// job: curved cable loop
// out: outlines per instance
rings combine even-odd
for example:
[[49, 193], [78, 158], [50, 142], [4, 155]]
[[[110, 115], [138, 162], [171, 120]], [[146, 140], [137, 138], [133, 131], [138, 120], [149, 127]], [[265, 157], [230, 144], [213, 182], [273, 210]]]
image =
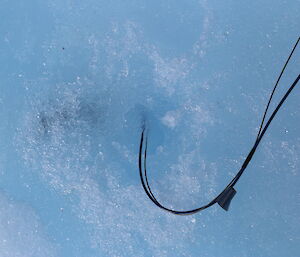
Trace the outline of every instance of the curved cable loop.
[[157, 200], [152, 191], [148, 181], [146, 165], [148, 141], [145, 125], [143, 125], [140, 142], [139, 155], [139, 173], [141, 181], [142, 186], [148, 197], [155, 205], [164, 210], [171, 213], [178, 215], [190, 215], [201, 211], [210, 207], [216, 203], [218, 203], [224, 210], [228, 211], [230, 203], [236, 193], [234, 186], [238, 181], [250, 162], [257, 148], [270, 125], [277, 113], [300, 79], [300, 73], [297, 77], [281, 99], [279, 103], [276, 107], [267, 121], [264, 127], [263, 127], [268, 110], [273, 96], [275, 92], [279, 82], [284, 72], [286, 67], [290, 60], [300, 40], [300, 36], [296, 42], [278, 78], [270, 96], [268, 103], [265, 110], [257, 137], [253, 146], [248, 154], [239, 171], [231, 181], [224, 189], [224, 190], [211, 201], [207, 204], [197, 208], [185, 211], [180, 211], [165, 207]]

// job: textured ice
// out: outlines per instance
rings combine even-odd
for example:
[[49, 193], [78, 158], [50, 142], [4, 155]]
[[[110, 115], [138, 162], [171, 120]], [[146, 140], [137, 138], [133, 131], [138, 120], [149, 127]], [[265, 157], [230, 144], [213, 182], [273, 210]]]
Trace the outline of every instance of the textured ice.
[[[76, 256], [84, 257], [107, 256], [157, 256], [161, 257], [192, 256], [273, 256], [295, 256], [299, 251], [299, 159], [300, 140], [298, 88], [278, 116], [255, 158], [237, 188], [238, 193], [228, 214], [216, 206], [198, 215], [183, 217], [174, 216], [160, 210], [149, 201], [140, 185], [137, 163], [141, 127], [146, 124], [149, 131], [149, 145], [148, 168], [150, 183], [157, 198], [167, 206], [177, 209], [189, 209], [206, 203], [218, 194], [240, 166], [255, 136], [261, 114], [273, 82], [297, 34], [297, 22], [296, 1], [291, 4], [275, 1], [272, 6], [256, 1], [247, 5], [236, 3], [223, 4], [204, 0], [183, 2], [175, 1], [65, 1], [51, 0], [24, 4], [12, 1], [4, 1], [0, 13], [7, 23], [1, 23], [0, 59], [3, 63], [0, 102], [0, 185], [4, 192], [0, 197], [0, 234], [0, 256]], [[299, 62], [294, 61], [282, 83], [287, 84], [299, 70]], [[299, 50], [294, 58], [299, 60]]]
[[46, 234], [42, 227], [40, 220], [31, 208], [22, 204], [7, 198], [7, 196], [1, 192], [0, 197], [0, 255], [4, 257], [22, 257], [26, 256], [37, 257], [49, 257], [56, 256], [56, 250], [54, 245]]

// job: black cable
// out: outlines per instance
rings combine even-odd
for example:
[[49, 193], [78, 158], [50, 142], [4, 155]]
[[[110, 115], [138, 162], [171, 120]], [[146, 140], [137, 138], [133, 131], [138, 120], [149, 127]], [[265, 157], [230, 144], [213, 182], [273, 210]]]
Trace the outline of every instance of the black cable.
[[285, 63], [285, 64], [278, 78], [271, 94], [265, 110], [260, 127], [260, 128], [257, 135], [257, 140], [259, 136], [263, 126], [268, 109], [274, 94], [280, 80], [290, 59], [294, 52], [300, 40], [300, 37], [299, 37], [294, 46], [288, 58]]
[[[162, 205], [155, 197], [152, 191], [148, 181], [146, 166], [147, 152], [147, 135], [146, 137], [144, 151], [143, 150], [144, 142], [144, 138], [146, 131], [145, 126], [143, 126], [140, 143], [139, 156], [139, 173], [142, 185], [144, 190], [151, 201], [160, 208], [164, 210], [172, 213], [178, 215], [188, 215], [196, 213], [205, 209], [217, 203], [224, 209], [227, 211], [229, 207], [230, 203], [232, 199], [236, 193], [234, 186], [238, 181], [250, 162], [260, 142], [272, 121], [281, 107], [296, 85], [300, 79], [300, 73], [284, 95], [266, 123], [264, 127], [263, 126], [267, 113], [269, 106], [276, 89], [285, 69], [291, 58], [300, 40], [300, 36], [294, 46], [279, 76], [273, 89], [266, 108], [264, 113], [258, 134], [256, 140], [254, 144], [242, 165], [239, 171], [236, 175], [220, 194], [207, 204], [203, 206], [191, 210], [183, 211], [179, 211], [168, 208]], [[144, 160], [144, 165], [141, 164]]]

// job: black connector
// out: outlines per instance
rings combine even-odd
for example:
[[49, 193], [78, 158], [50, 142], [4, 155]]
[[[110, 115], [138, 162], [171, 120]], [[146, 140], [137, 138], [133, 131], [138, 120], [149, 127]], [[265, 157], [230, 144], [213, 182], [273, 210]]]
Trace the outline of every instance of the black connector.
[[224, 210], [228, 211], [231, 201], [235, 195], [236, 194], [236, 190], [232, 187], [228, 187], [217, 197], [216, 201]]

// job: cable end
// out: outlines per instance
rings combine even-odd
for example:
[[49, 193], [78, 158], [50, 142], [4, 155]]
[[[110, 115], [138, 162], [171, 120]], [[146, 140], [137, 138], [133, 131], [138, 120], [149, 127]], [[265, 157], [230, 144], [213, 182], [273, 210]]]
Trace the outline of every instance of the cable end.
[[236, 194], [236, 190], [232, 187], [228, 187], [220, 194], [216, 200], [217, 202], [224, 210], [228, 211], [231, 201], [235, 195]]

